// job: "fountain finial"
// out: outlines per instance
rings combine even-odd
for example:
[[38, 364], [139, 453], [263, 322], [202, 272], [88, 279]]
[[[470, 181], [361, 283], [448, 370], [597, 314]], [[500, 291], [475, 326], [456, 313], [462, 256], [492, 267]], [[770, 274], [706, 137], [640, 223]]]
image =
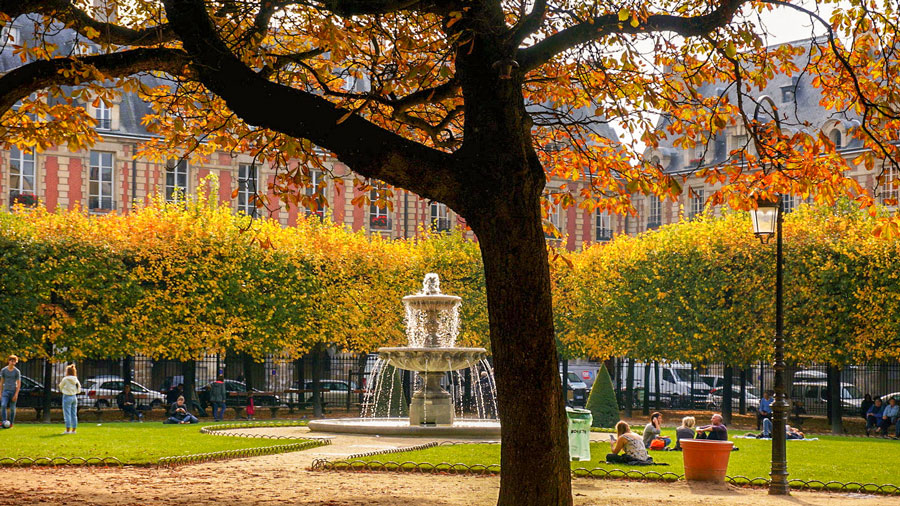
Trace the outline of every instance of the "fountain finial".
[[432, 295], [441, 294], [440, 288], [440, 284], [439, 275], [436, 273], [427, 273], [424, 278], [423, 283], [423, 289], [422, 293], [426, 295]]

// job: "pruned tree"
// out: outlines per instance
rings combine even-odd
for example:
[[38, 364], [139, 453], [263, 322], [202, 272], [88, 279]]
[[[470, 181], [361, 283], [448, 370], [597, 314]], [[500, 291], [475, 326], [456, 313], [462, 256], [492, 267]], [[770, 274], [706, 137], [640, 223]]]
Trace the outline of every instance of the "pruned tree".
[[[355, 184], [364, 190], [376, 179], [446, 204], [464, 218], [478, 237], [484, 265], [502, 430], [500, 504], [571, 504], [562, 397], [557, 370], [542, 204], [548, 175], [569, 180], [549, 196], [555, 203], [630, 212], [632, 192], [677, 196], [681, 182], [597, 134], [597, 122], [614, 116], [639, 140], [653, 147], [662, 136], [674, 136], [682, 148], [706, 144], [715, 134], [741, 122], [751, 134], [743, 155], [720, 167], [701, 169], [704, 176], [723, 185], [709, 200], [747, 208], [749, 193], [814, 193], [823, 201], [845, 194], [866, 205], [873, 199], [842, 173], [847, 164], [819, 133], [776, 129], [764, 120], [781, 112], [753, 115], [753, 92], [777, 72], [814, 74], [829, 107], [858, 114], [861, 126], [854, 132], [871, 150], [858, 161], [871, 165], [896, 158], [897, 118], [896, 11], [891, 2], [848, 0], [825, 22], [813, 8], [806, 11], [828, 36], [802, 70], [797, 67], [791, 45], [767, 48], [759, 15], [772, 9], [805, 10], [787, 0], [627, 1], [616, 3], [576, 0], [179, 0], [120, 2], [109, 0], [89, 13], [85, 0], [0, 0], [4, 20], [35, 12], [33, 37], [16, 49], [25, 63], [0, 78], [3, 143], [27, 147], [65, 144], [77, 149], [97, 140], [92, 121], [78, 104], [109, 100], [116, 90], [140, 93], [156, 107], [153, 122], [162, 138], [145, 148], [159, 157], [175, 144], [199, 156], [218, 150], [243, 150], [281, 170], [274, 187], [286, 203], [312, 203], [298, 187], [310, 184], [309, 166], [328, 168], [320, 156], [323, 149], [361, 175]], [[96, 54], [51, 42], [61, 22], [99, 50]], [[146, 71], [165, 72], [165, 86], [152, 87], [133, 76]], [[704, 98], [701, 87], [721, 81], [736, 93]], [[665, 128], [654, 128], [659, 113], [666, 118]]]

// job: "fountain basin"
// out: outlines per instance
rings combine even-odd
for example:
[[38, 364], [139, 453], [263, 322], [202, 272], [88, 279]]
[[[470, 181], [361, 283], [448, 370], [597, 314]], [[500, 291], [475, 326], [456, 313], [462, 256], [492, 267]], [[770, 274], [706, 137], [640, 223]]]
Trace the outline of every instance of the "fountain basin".
[[329, 419], [313, 420], [309, 422], [309, 430], [315, 432], [347, 433], [360, 434], [374, 434], [388, 436], [415, 436], [428, 437], [435, 436], [448, 437], [494, 437], [499, 438], [501, 433], [499, 420], [465, 419], [456, 419], [452, 425], [427, 426], [423, 425], [410, 425], [406, 418], [344, 418], [342, 419]]
[[397, 368], [421, 372], [447, 372], [467, 368], [481, 360], [486, 356], [486, 350], [482, 348], [463, 348], [459, 347], [449, 348], [421, 347], [396, 347], [390, 348], [384, 347], [378, 349], [379, 357]]

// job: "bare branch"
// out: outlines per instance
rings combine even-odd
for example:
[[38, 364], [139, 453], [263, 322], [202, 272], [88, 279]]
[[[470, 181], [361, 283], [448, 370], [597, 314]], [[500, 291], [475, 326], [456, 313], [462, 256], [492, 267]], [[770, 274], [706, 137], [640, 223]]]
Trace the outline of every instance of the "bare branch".
[[126, 46], [150, 46], [173, 40], [175, 35], [168, 23], [136, 30], [111, 23], [99, 21], [93, 18], [86, 12], [74, 6], [70, 0], [0, 0], [0, 11], [14, 18], [21, 15], [31, 13], [38, 13], [60, 21], [66, 24], [83, 36], [98, 43], [105, 43]]
[[411, 190], [426, 198], [442, 201], [453, 207], [463, 193], [451, 170], [454, 164], [451, 155], [425, 146], [384, 129], [316, 94], [271, 82], [251, 69], [228, 50], [216, 33], [202, 0], [165, 0], [167, 15], [195, 65], [199, 79], [206, 87], [225, 101], [229, 108], [249, 124], [260, 126], [298, 138], [307, 139], [330, 151], [360, 174]]
[[673, 32], [685, 37], [700, 36], [730, 23], [739, 7], [750, 0], [722, 0], [721, 4], [710, 13], [694, 16], [676, 16], [665, 14], [651, 15], [634, 26], [628, 21], [620, 21], [617, 12], [605, 14], [567, 28], [526, 49], [520, 50], [517, 59], [524, 72], [535, 69], [548, 61], [558, 54], [576, 46], [613, 34], [631, 34], [661, 32]]
[[156, 48], [140, 48], [126, 51], [78, 58], [58, 58], [50, 60], [40, 60], [25, 64], [3, 75], [0, 79], [0, 114], [6, 112], [18, 101], [36, 91], [55, 85], [77, 85], [86, 81], [85, 75], [77, 71], [63, 72], [72, 69], [76, 69], [80, 66], [91, 66], [102, 72], [105, 77], [120, 77], [151, 70], [162, 71], [174, 75], [182, 74], [188, 66], [190, 60], [185, 52], [178, 49]]
[[518, 45], [540, 28], [547, 10], [547, 0], [536, 0], [534, 5], [530, 13], [522, 18], [512, 30], [510, 39], [514, 47]]

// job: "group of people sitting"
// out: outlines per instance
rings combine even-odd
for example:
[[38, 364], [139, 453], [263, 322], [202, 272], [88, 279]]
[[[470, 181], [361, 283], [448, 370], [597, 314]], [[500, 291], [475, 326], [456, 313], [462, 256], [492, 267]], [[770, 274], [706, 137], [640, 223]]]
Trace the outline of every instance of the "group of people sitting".
[[[628, 422], [620, 421], [616, 424], [617, 437], [610, 434], [611, 453], [606, 456], [606, 463], [620, 463], [632, 465], [651, 465], [655, 463], [648, 453], [648, 449], [666, 450], [672, 439], [661, 435], [661, 429], [662, 413], [656, 412], [651, 415], [650, 421], [644, 428], [643, 437], [633, 433]], [[727, 429], [720, 414], [713, 414], [709, 425], [694, 428], [696, 422], [694, 417], [689, 416], [682, 418], [682, 425], [676, 429], [676, 441], [673, 450], [682, 451], [681, 441], [685, 439], [701, 439], [728, 441]]]
[[893, 397], [888, 400], [887, 405], [885, 405], [881, 398], [877, 398], [872, 402], [867, 393], [867, 399], [862, 404], [871, 403], [865, 410], [866, 426], [866, 436], [869, 436], [873, 430], [877, 433], [879, 432], [882, 437], [888, 437], [890, 428], [893, 424], [895, 428], [893, 438], [900, 438], [900, 405], [898, 405], [897, 399]]

